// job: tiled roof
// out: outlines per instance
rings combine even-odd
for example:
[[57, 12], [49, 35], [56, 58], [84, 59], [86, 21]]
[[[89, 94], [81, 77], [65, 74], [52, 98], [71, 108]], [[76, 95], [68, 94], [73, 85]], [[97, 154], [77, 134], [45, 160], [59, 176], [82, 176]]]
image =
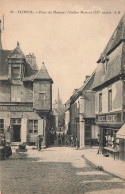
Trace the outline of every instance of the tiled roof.
[[46, 80], [52, 80], [52, 78], [50, 77], [46, 68], [44, 64], [42, 67], [38, 72], [34, 78], [36, 80], [41, 80], [39, 79]]
[[8, 60], [6, 59], [11, 58], [17, 59], [19, 58], [23, 58], [25, 63], [25, 73], [23, 81], [33, 81], [34, 79], [37, 80], [51, 80], [53, 82], [51, 77], [49, 75], [45, 66], [43, 64], [43, 67], [39, 70], [34, 70], [28, 61], [27, 63], [26, 60], [26, 59], [24, 54], [20, 48], [19, 43], [17, 43], [17, 47], [12, 51], [8, 50], [0, 50], [0, 80], [7, 80], [8, 78]]
[[17, 41], [17, 45], [15, 49], [10, 53], [9, 58], [20, 58], [20, 56], [25, 59], [25, 56], [20, 47], [18, 42]]
[[7, 57], [9, 56], [12, 51], [10, 50], [0, 50], [0, 75], [1, 79], [3, 77], [5, 80], [5, 77], [8, 78], [8, 68]]
[[53, 114], [56, 115], [63, 115], [64, 114], [64, 110], [57, 108], [53, 108]]
[[[106, 46], [102, 54], [100, 54], [104, 56], [110, 54], [117, 46], [122, 40], [125, 40], [125, 12], [121, 19], [115, 30]], [[100, 57], [97, 62], [100, 62], [101, 58], [102, 57]]]
[[94, 89], [100, 86], [110, 80], [116, 77], [122, 73], [122, 69], [124, 68], [125, 62], [125, 43], [121, 43], [109, 56], [109, 61], [107, 63], [107, 69], [105, 73], [103, 73], [104, 64], [102, 63], [98, 63], [97, 66], [96, 72], [92, 88]]
[[91, 74], [90, 78], [89, 76], [88, 78], [80, 88], [70, 97], [70, 101], [71, 103], [75, 101], [73, 100], [76, 100], [81, 94], [84, 90], [91, 90], [93, 83], [95, 75], [95, 71]]
[[33, 70], [30, 64], [31, 63], [26, 63], [25, 68], [25, 76], [23, 80], [24, 81], [33, 81], [34, 79], [34, 78], [38, 72], [38, 70]]
[[[112, 80], [117, 77], [122, 73], [125, 71], [125, 12], [114, 32], [106, 46], [103, 52], [97, 62], [98, 63], [96, 72], [93, 85], [93, 89], [95, 90], [102, 85], [111, 80]], [[104, 67], [106, 64], [106, 70], [104, 74]], [[108, 60], [105, 60], [107, 56], [108, 56]]]

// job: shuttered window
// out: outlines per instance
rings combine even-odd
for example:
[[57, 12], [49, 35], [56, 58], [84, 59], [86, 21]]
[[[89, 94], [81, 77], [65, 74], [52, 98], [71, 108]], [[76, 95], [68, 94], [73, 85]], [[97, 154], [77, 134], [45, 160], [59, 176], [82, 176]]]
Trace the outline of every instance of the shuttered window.
[[38, 120], [29, 120], [28, 125], [29, 133], [34, 134], [38, 134]]

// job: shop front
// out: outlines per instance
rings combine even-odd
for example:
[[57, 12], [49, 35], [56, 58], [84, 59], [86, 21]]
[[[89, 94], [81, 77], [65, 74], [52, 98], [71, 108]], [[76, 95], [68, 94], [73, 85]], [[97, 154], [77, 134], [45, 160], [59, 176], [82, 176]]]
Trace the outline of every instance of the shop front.
[[98, 144], [98, 127], [95, 123], [95, 118], [84, 118], [85, 122], [85, 145], [88, 146], [88, 145], [91, 146], [97, 146]]
[[[5, 134], [6, 138], [6, 140], [12, 144], [26, 143], [30, 145], [31, 144], [35, 144], [36, 142], [37, 136], [40, 135], [43, 137], [43, 147], [46, 147], [46, 128], [47, 118], [47, 114], [39, 114], [31, 109], [29, 110], [31, 111], [9, 111], [11, 112], [5, 111], [3, 112], [2, 110], [0, 113], [0, 130], [3, 130]], [[10, 107], [7, 108], [10, 109]], [[18, 109], [21, 110], [21, 109], [22, 108]]]
[[115, 158], [114, 159], [116, 159], [116, 158], [119, 159], [119, 141], [117, 137], [116, 139], [116, 133], [117, 133], [119, 129], [117, 128], [112, 128], [105, 126], [107, 127], [102, 126], [104, 127], [101, 126], [100, 128], [99, 139], [99, 151], [105, 155], [103, 156], [109, 156], [109, 155]]

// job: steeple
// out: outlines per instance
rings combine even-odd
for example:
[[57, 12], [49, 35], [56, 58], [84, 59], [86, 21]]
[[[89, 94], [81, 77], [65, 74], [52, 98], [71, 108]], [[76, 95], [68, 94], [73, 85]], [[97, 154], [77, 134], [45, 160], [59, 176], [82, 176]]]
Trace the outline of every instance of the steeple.
[[61, 99], [60, 101], [60, 97], [59, 88], [58, 88], [57, 101], [58, 105], [62, 104]]
[[1, 19], [0, 21], [0, 50], [2, 50], [2, 45], [1, 36], [2, 32], [1, 25]]

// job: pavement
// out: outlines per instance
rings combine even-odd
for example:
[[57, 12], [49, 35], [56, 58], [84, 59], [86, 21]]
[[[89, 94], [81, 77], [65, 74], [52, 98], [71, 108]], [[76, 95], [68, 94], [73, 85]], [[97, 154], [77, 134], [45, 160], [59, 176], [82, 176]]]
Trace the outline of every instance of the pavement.
[[115, 176], [125, 180], [125, 161], [123, 161], [116, 159], [114, 161], [114, 158], [110, 156], [108, 157], [103, 156], [103, 154], [97, 154], [98, 150], [97, 146], [96, 148], [92, 147], [94, 148], [84, 149], [83, 154], [85, 159], [91, 163], [93, 165], [97, 167], [97, 169], [103, 170]]
[[11, 157], [5, 160], [1, 160], [0, 177], [1, 178], [0, 185], [0, 190], [2, 190], [2, 194], [19, 194], [23, 193], [30, 194], [101, 194], [99, 193], [106, 194], [104, 193], [113, 194], [123, 194], [125, 190], [125, 181], [122, 179], [114, 176], [104, 171], [100, 170], [89, 164], [91, 163], [86, 160], [88, 159], [83, 158], [83, 155], [89, 155], [97, 151], [97, 149], [79, 149], [77, 150], [73, 147], [62, 147], [64, 146], [56, 147], [50, 147], [46, 149], [39, 151], [34, 147], [30, 146], [26, 146], [27, 150], [26, 152], [15, 152], [18, 147], [14, 146], [12, 148], [13, 153]]

